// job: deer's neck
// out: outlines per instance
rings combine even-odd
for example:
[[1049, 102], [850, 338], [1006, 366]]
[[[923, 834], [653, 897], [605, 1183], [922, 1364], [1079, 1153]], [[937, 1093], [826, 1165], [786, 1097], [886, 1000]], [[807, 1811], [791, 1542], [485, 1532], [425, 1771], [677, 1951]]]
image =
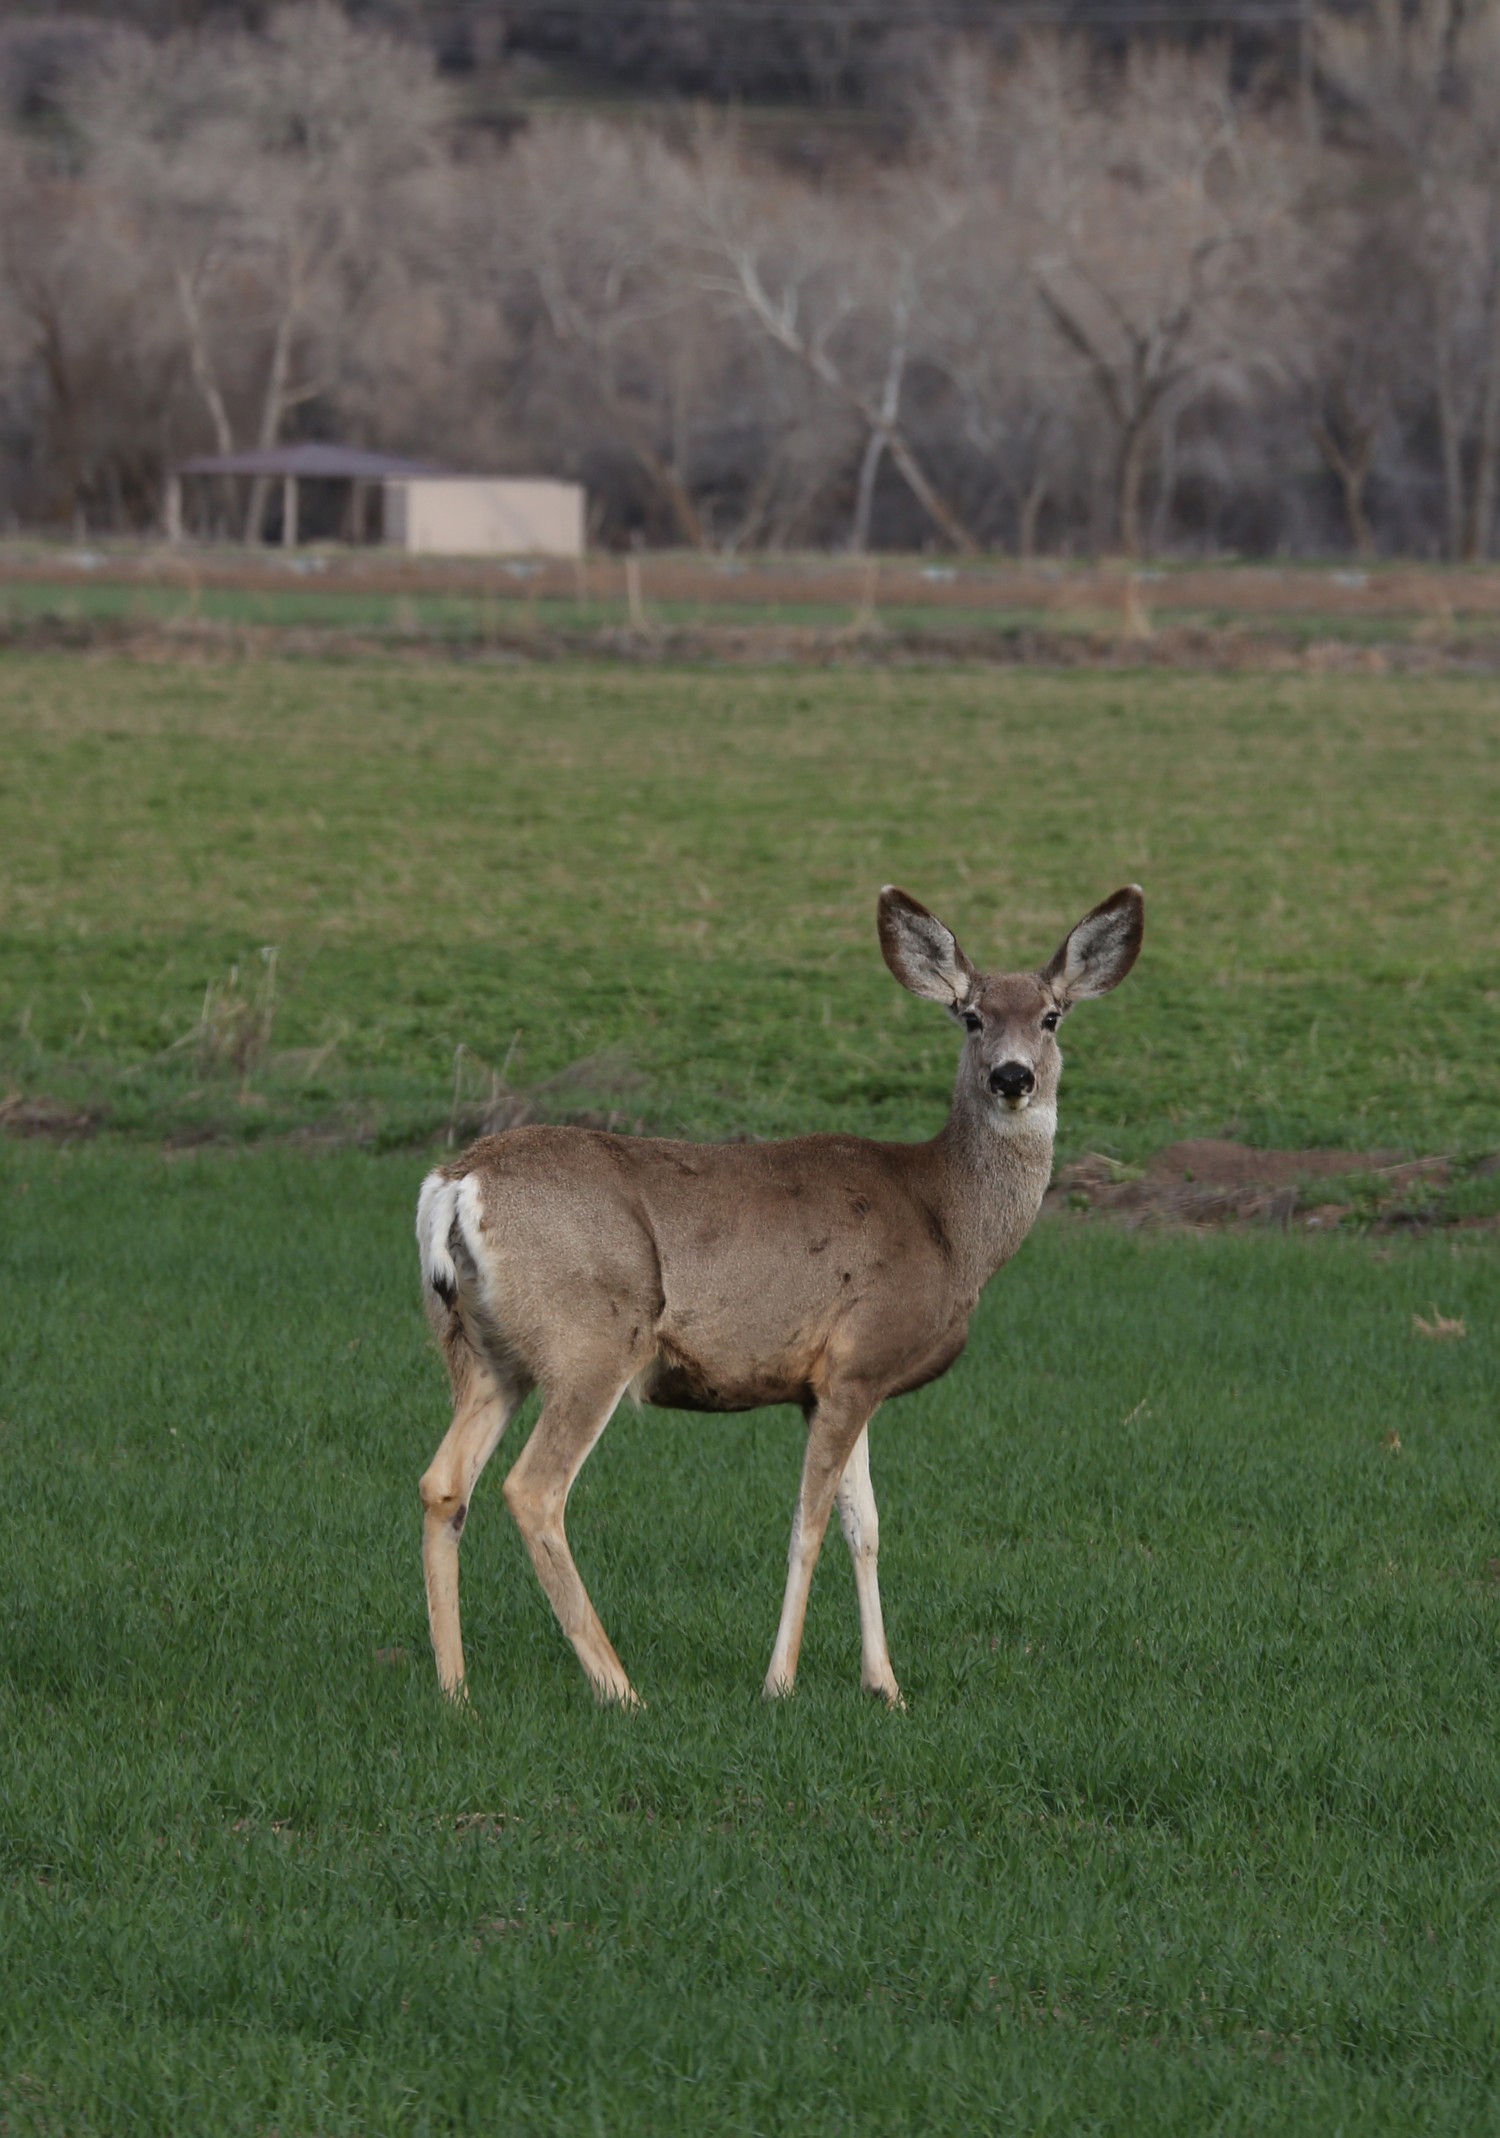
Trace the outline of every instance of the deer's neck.
[[1056, 1117], [1055, 1101], [1038, 1101], [1022, 1112], [1011, 1112], [961, 1084], [945, 1127], [932, 1146], [940, 1168], [945, 1227], [975, 1291], [1018, 1249], [1038, 1215], [1051, 1176]]

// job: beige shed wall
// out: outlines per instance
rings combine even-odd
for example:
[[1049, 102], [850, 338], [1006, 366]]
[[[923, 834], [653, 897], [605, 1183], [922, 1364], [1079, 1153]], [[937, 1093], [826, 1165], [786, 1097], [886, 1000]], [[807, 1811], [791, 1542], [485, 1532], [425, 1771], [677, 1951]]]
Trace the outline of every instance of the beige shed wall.
[[416, 478], [385, 483], [385, 540], [412, 553], [460, 555], [504, 554], [579, 557], [584, 553], [585, 493], [581, 485], [556, 481], [487, 480], [466, 478]]

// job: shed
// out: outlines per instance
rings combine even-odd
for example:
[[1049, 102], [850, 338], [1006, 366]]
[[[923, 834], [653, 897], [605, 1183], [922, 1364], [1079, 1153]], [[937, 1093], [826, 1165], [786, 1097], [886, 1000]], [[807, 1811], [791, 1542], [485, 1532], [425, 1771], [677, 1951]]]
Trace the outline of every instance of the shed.
[[585, 545], [585, 493], [581, 485], [562, 481], [415, 475], [385, 480], [385, 541], [413, 553], [460, 555], [496, 554], [582, 557]]
[[350, 486], [344, 522], [348, 539], [364, 539], [371, 493], [379, 494], [387, 479], [442, 473], [435, 465], [323, 442], [307, 441], [274, 447], [227, 454], [197, 456], [180, 464], [169, 476], [166, 503], [166, 529], [169, 540], [180, 540], [183, 532], [183, 482], [185, 478], [245, 478], [265, 485], [280, 483], [282, 495], [281, 540], [285, 547], [296, 546], [299, 529], [299, 485], [305, 481], [334, 482]]
[[551, 480], [507, 479], [459, 474], [436, 465], [323, 442], [309, 441], [261, 450], [197, 456], [178, 465], [168, 478], [165, 528], [170, 541], [183, 538], [184, 479], [238, 478], [281, 487], [281, 542], [294, 547], [299, 534], [299, 485], [305, 481], [346, 483], [350, 490], [342, 521], [345, 539], [368, 540], [371, 496], [380, 498], [378, 540], [409, 552], [442, 555], [492, 554], [582, 556], [585, 538], [585, 493], [581, 485]]

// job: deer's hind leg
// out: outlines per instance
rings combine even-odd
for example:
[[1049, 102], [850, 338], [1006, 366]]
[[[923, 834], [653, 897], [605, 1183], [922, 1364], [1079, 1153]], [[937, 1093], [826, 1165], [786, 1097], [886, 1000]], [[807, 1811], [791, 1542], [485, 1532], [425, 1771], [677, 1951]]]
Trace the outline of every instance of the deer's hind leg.
[[570, 1551], [565, 1530], [565, 1510], [571, 1487], [627, 1388], [638, 1361], [601, 1356], [582, 1369], [575, 1366], [564, 1386], [544, 1387], [544, 1408], [525, 1448], [504, 1483], [504, 1495], [524, 1539], [534, 1567], [559, 1622], [600, 1698], [634, 1706], [638, 1698], [593, 1606]]
[[423, 1560], [430, 1629], [437, 1671], [444, 1691], [455, 1697], [463, 1695], [465, 1675], [459, 1604], [459, 1545], [474, 1487], [526, 1392], [525, 1383], [507, 1377], [465, 1345], [449, 1352], [455, 1388], [455, 1408], [452, 1422], [419, 1486], [424, 1511]]

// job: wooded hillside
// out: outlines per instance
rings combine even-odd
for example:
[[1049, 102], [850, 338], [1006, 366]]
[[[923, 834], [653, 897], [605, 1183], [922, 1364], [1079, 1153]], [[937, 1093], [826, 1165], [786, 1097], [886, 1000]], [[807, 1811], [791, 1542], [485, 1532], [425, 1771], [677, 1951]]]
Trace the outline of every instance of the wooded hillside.
[[[1179, 15], [1177, 37], [1155, 35], [1143, 5], [1087, 8], [1078, 30], [1024, 29], [1026, 10], [931, 4], [808, 7], [794, 35], [786, 7], [521, 4], [504, 12], [423, 5], [255, 7], [141, 1], [97, 15], [10, 16], [0, 28], [0, 513], [13, 525], [131, 531], [159, 523], [165, 469], [183, 455], [318, 434], [495, 471], [577, 475], [589, 485], [599, 541], [1048, 551], [1487, 554], [1493, 543], [1500, 444], [1500, 6], [1380, 0], [1364, 11]], [[549, 63], [651, 100], [532, 94]], [[813, 80], [814, 32], [842, 38], [848, 67]], [[243, 496], [213, 506], [223, 533], [253, 534]], [[736, 105], [730, 58], [778, 107]], [[776, 35], [783, 72], [755, 60]]]

